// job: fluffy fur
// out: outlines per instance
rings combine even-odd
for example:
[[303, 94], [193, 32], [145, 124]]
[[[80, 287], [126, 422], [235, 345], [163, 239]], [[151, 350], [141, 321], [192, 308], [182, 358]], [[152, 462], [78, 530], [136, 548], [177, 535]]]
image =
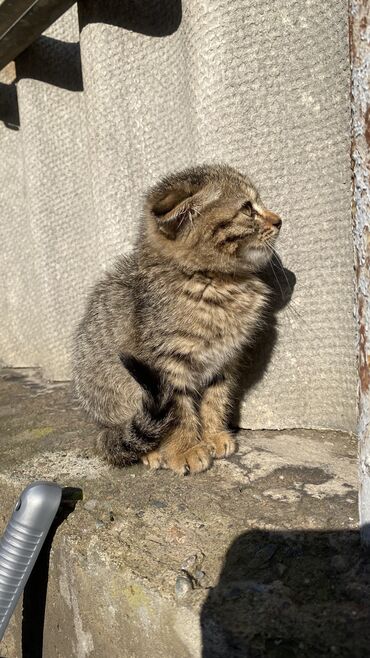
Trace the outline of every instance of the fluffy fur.
[[140, 460], [152, 468], [167, 467], [181, 474], [203, 471], [210, 466], [213, 458], [227, 457], [235, 451], [236, 444], [226, 425], [233, 377], [241, 350], [252, 338], [261, 320], [268, 297], [268, 288], [256, 274], [268, 261], [281, 224], [279, 217], [265, 208], [256, 189], [248, 178], [230, 167], [218, 165], [198, 167], [167, 177], [150, 191], [146, 198], [141, 226], [133, 253], [117, 260], [115, 268], [98, 283], [89, 299], [86, 311], [76, 333], [74, 355], [74, 378], [76, 394], [82, 406], [100, 427], [98, 447], [110, 464], [121, 466]]

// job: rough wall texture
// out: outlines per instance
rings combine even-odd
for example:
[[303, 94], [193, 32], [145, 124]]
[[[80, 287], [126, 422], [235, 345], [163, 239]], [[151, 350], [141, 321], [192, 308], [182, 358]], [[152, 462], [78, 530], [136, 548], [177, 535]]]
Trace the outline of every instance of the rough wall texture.
[[[246, 170], [259, 186], [266, 202], [286, 220], [279, 245], [284, 265], [295, 274], [294, 308], [287, 306], [277, 316], [278, 339], [271, 359], [276, 330], [272, 326], [260, 349], [259, 374], [249, 379], [241, 425], [260, 428], [311, 426], [354, 429], [356, 388], [353, 306], [353, 264], [350, 211], [351, 201], [348, 30], [347, 3], [343, 0], [272, 1], [268, 3], [183, 0], [146, 3], [80, 1], [80, 36], [74, 8], [19, 60], [17, 68], [21, 129], [16, 133], [1, 125], [3, 156], [0, 165], [0, 189], [2, 246], [0, 263], [2, 280], [0, 327], [2, 361], [12, 365], [41, 365], [50, 377], [67, 379], [69, 342], [73, 324], [80, 313], [87, 287], [118, 253], [129, 250], [133, 241], [143, 190], [165, 172], [202, 161], [222, 160]], [[81, 45], [82, 79], [79, 75], [78, 37]]]
[[352, 148], [354, 183], [354, 224], [357, 295], [356, 300], [356, 315], [358, 323], [359, 377], [359, 421], [358, 425], [359, 445], [360, 502], [360, 519], [363, 531], [363, 539], [370, 545], [370, 400], [369, 396], [370, 376], [370, 358], [369, 335], [370, 307], [369, 303], [370, 289], [370, 243], [369, 238], [370, 184], [370, 29], [368, 25], [369, 1], [352, 0], [350, 4], [351, 16], [352, 95], [353, 141]]

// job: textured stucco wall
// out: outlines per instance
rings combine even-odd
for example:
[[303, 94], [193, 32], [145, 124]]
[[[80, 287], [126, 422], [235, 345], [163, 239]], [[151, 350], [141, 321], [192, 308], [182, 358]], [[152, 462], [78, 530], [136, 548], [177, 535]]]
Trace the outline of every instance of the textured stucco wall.
[[[134, 238], [143, 190], [165, 172], [202, 161], [221, 160], [246, 170], [260, 188], [267, 203], [285, 219], [279, 249], [286, 267], [295, 274], [294, 308], [281, 310], [277, 320], [278, 339], [270, 361], [274, 329], [266, 337], [258, 360], [265, 377], [249, 379], [253, 385], [243, 405], [242, 426], [251, 427], [325, 426], [351, 430], [355, 428], [356, 384], [353, 309], [353, 250], [351, 232], [351, 198], [348, 29], [347, 2], [309, 0], [257, 3], [250, 0], [197, 2], [193, 0], [153, 2], [149, 13], [146, 3], [85, 2], [81, 3], [79, 29], [75, 7], [47, 32], [48, 40], [19, 58], [17, 69], [21, 128], [16, 134], [1, 125], [1, 138], [5, 156], [0, 164], [1, 238], [0, 273], [6, 283], [0, 297], [1, 360], [12, 365], [41, 365], [50, 377], [67, 378], [70, 332], [81, 310], [86, 289], [119, 252], [128, 251]], [[80, 36], [83, 89], [78, 74]]]

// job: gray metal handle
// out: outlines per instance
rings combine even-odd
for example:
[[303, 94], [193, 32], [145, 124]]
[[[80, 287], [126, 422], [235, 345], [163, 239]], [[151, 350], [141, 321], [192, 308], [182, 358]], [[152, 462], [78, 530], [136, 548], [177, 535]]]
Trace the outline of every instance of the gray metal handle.
[[32, 570], [59, 507], [62, 496], [62, 488], [53, 482], [39, 481], [31, 484], [23, 491], [17, 502], [11, 518], [0, 541], [0, 642], [3, 636], [11, 616]]

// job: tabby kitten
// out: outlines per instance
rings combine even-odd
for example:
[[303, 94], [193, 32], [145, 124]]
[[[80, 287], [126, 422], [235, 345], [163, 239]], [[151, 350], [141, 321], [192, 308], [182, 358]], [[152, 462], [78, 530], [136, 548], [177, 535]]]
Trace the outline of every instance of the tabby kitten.
[[207, 469], [215, 458], [228, 457], [236, 450], [236, 442], [226, 427], [233, 379], [242, 347], [250, 341], [261, 320], [268, 297], [268, 288], [255, 274], [269, 261], [281, 224], [280, 218], [265, 208], [256, 189], [247, 177], [230, 167], [222, 165], [206, 165], [169, 176], [152, 189], [146, 197], [142, 222], [136, 244], [131, 255], [120, 257], [114, 269], [97, 284], [89, 299], [86, 312], [76, 332], [74, 354], [74, 379], [77, 396], [82, 406], [101, 428], [97, 446], [110, 464], [121, 466], [140, 460], [152, 468], [167, 467], [180, 474], [195, 473]]

